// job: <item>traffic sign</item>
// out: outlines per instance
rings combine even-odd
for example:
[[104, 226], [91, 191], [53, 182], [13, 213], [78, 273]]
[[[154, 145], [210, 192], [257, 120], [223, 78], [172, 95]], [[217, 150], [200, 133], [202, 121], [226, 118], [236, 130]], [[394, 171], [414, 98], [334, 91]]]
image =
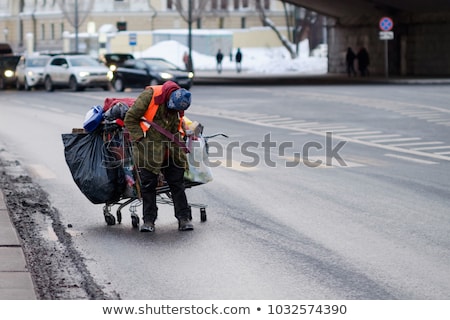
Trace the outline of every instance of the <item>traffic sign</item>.
[[137, 34], [135, 33], [130, 33], [129, 36], [129, 45], [132, 46], [136, 46], [137, 44]]
[[393, 29], [394, 25], [393, 20], [389, 17], [382, 17], [379, 22], [379, 26], [382, 31], [390, 31]]
[[379, 39], [382, 40], [393, 40], [394, 38], [394, 32], [392, 31], [380, 31], [379, 34]]

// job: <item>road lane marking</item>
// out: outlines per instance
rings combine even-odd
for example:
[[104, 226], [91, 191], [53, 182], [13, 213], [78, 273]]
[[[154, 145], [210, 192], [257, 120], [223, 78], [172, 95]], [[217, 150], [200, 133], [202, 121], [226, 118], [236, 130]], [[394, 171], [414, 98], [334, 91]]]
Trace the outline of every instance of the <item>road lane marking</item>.
[[417, 163], [424, 164], [438, 164], [438, 162], [436, 162], [425, 160], [414, 158], [403, 156], [398, 155], [394, 154], [386, 154], [384, 155], [393, 158], [404, 160]]
[[400, 147], [401, 146], [414, 146], [427, 145], [431, 145], [442, 144], [444, 143], [439, 141], [423, 142], [424, 141], [420, 142], [405, 143], [395, 144], [391, 144], [390, 146]]
[[333, 133], [338, 132], [340, 134], [348, 136], [357, 135], [357, 136], [361, 134], [364, 135], [366, 135], [379, 134], [383, 132], [379, 131], [368, 131], [350, 132], [339, 132], [339, 130], [333, 130]]
[[377, 143], [394, 142], [410, 141], [414, 141], [421, 140], [421, 138], [413, 137], [415, 138], [404, 138], [386, 139], [374, 140], [370, 142]]
[[[391, 151], [400, 153], [441, 160], [450, 161], [450, 157], [446, 155], [442, 155], [434, 153], [423, 152], [419, 150], [408, 149], [384, 144], [378, 144], [363, 139], [372, 139], [377, 137], [376, 135], [360, 136], [352, 137], [337, 133], [338, 134], [333, 134], [333, 139], [340, 140], [362, 145]], [[244, 117], [240, 117], [235, 114], [231, 115], [223, 110], [219, 111], [208, 107], [196, 106], [196, 109], [191, 111], [190, 113], [199, 115], [231, 120], [233, 121], [272, 128], [280, 129], [280, 126], [269, 123], [258, 122]], [[320, 131], [310, 129], [319, 124], [317, 122], [303, 123], [286, 127], [283, 129], [326, 137], [328, 133]], [[401, 137], [401, 135], [395, 134], [386, 134], [384, 135], [378, 135], [378, 138], [388, 138]]]
[[380, 135], [375, 135], [357, 136], [352, 138], [355, 139], [371, 139], [384, 138], [388, 138], [401, 137], [401, 135], [397, 134], [382, 134]]
[[420, 151], [427, 150], [435, 150], [446, 149], [450, 149], [450, 146], [432, 146], [430, 147], [424, 147], [416, 148], [412, 148], [412, 150]]

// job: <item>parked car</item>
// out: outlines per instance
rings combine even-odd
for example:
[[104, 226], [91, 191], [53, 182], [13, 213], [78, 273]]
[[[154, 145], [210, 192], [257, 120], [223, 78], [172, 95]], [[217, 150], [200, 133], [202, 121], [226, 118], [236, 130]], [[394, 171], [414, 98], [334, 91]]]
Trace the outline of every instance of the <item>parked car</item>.
[[16, 79], [15, 72], [17, 64], [21, 56], [11, 55], [7, 55], [3, 56], [0, 56], [0, 90], [2, 90], [9, 86], [14, 86], [16, 82]]
[[19, 61], [16, 68], [16, 87], [19, 91], [24, 88], [25, 90], [29, 90], [34, 87], [43, 86], [44, 82], [44, 69], [46, 65], [50, 58], [50, 56], [46, 55], [28, 56], [22, 56]]
[[44, 69], [44, 84], [46, 91], [52, 91], [57, 87], [65, 87], [69, 88], [73, 91], [83, 91], [85, 88], [100, 87], [105, 90], [109, 90], [112, 77], [112, 72], [104, 65], [97, 60], [87, 55], [59, 55], [51, 57]]
[[125, 88], [143, 88], [149, 85], [159, 85], [169, 80], [173, 81], [182, 87], [188, 89], [192, 86], [194, 74], [180, 68], [174, 64], [162, 58], [144, 58], [140, 59], [128, 60], [113, 73], [113, 86], [116, 91], [124, 91]]
[[0, 43], [0, 55], [12, 55], [13, 53], [13, 51], [9, 43]]
[[111, 71], [115, 71], [118, 67], [122, 66], [125, 61], [132, 59], [135, 57], [131, 54], [123, 53], [110, 53], [108, 54], [104, 54], [100, 59]]

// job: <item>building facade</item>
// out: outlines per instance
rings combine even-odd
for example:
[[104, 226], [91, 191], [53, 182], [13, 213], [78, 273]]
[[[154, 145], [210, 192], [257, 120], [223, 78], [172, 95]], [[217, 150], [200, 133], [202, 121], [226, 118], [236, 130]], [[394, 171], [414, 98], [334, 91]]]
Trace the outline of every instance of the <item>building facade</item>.
[[[56, 51], [65, 49], [64, 39], [73, 34], [79, 35], [94, 34], [100, 30], [145, 31], [152, 31], [162, 29], [186, 29], [188, 25], [187, 21], [189, 0], [49, 0], [0, 0], [0, 28], [3, 32], [3, 38], [1, 42], [8, 42], [18, 52], [25, 52], [32, 47], [33, 51]], [[192, 7], [192, 29], [244, 29], [262, 26], [256, 6], [258, 2], [264, 9], [267, 16], [272, 20], [280, 25], [286, 25], [285, 11], [282, 2], [277, 0], [190, 0]], [[86, 43], [82, 42], [79, 52], [86, 50]], [[180, 4], [182, 9], [176, 7]]]

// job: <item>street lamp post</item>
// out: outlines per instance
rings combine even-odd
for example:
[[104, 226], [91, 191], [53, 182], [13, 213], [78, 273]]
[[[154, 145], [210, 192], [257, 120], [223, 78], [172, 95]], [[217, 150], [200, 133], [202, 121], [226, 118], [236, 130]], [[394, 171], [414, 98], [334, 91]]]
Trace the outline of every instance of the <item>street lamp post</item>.
[[188, 68], [189, 69], [188, 71], [192, 72], [194, 71], [192, 57], [192, 0], [189, 0], [188, 3], [188, 44], [189, 54], [188, 59], [189, 57]]
[[79, 46], [79, 37], [78, 32], [79, 34], [79, 27], [78, 4], [78, 0], [75, 0], [75, 21], [74, 25], [75, 29], [75, 52], [78, 52]]

